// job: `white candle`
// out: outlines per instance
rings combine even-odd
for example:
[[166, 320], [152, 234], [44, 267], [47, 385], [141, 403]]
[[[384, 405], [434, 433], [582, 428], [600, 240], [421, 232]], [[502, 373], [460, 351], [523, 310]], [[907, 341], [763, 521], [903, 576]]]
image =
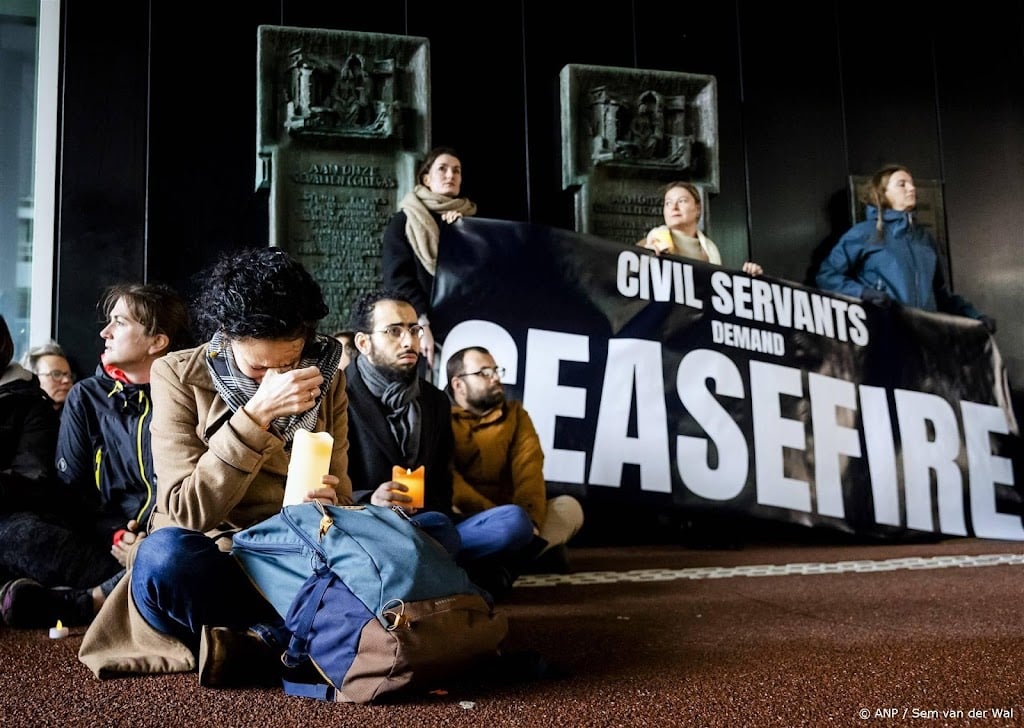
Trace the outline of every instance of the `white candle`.
[[333, 450], [333, 437], [327, 432], [312, 433], [300, 428], [295, 433], [293, 441], [283, 503], [284, 506], [302, 503], [308, 492], [322, 486], [322, 476], [329, 473], [331, 458]]
[[63, 639], [69, 635], [69, 629], [63, 626], [61, 621], [58, 620], [55, 627], [49, 628], [49, 637], [52, 639]]

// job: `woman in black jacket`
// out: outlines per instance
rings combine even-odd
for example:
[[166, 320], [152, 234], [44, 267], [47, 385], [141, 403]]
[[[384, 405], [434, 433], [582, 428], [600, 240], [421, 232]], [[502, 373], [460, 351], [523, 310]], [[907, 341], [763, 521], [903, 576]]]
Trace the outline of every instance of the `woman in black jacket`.
[[441, 223], [450, 224], [465, 216], [473, 216], [476, 212], [476, 205], [468, 199], [460, 196], [462, 184], [462, 163], [454, 150], [448, 147], [438, 147], [431, 150], [417, 172], [417, 185], [400, 201], [400, 211], [393, 216], [383, 234], [382, 263], [383, 285], [400, 293], [411, 302], [419, 316], [419, 323], [424, 329], [420, 339], [421, 351], [428, 368], [434, 368], [435, 341], [429, 325], [430, 299], [436, 267]]

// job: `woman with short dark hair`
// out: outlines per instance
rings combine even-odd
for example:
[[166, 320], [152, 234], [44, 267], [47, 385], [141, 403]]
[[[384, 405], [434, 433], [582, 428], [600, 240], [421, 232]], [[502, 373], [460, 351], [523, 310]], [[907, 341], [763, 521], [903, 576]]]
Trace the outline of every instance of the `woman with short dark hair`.
[[252, 584], [230, 553], [233, 534], [281, 511], [293, 437], [299, 429], [330, 432], [334, 440], [330, 471], [304, 498], [333, 505], [350, 503], [352, 489], [348, 474], [348, 423], [344, 373], [337, 368], [342, 346], [332, 337], [317, 334], [317, 324], [328, 312], [320, 286], [299, 262], [278, 248], [268, 247], [227, 255], [202, 277], [203, 288], [194, 305], [194, 321], [207, 343], [163, 357], [153, 367], [154, 420], [152, 426], [153, 455], [159, 480], [156, 509], [150, 523], [150, 535], [137, 547], [127, 588], [113, 594], [82, 642], [81, 659], [96, 672], [173, 672], [191, 669], [199, 662], [201, 685], [224, 685], [278, 678], [282, 620]]

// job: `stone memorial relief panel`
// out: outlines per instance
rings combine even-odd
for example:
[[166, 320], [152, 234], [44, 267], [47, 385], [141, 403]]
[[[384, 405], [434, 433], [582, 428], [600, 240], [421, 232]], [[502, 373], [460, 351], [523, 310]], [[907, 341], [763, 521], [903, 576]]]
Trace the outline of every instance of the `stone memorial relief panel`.
[[662, 71], [568, 64], [560, 73], [563, 189], [575, 191], [576, 230], [629, 244], [642, 239], [650, 228], [663, 223], [660, 187], [674, 180], [690, 181], [702, 191], [704, 224], [709, 213], [708, 194], [719, 191], [717, 100], [715, 77]]
[[261, 25], [258, 33], [257, 136], [257, 187], [270, 186], [270, 244], [281, 246], [304, 263], [321, 285], [331, 311], [320, 327], [326, 332], [346, 327], [354, 299], [381, 282], [380, 253], [383, 232], [402, 195], [412, 188], [416, 161], [429, 149], [428, 41], [421, 38]]

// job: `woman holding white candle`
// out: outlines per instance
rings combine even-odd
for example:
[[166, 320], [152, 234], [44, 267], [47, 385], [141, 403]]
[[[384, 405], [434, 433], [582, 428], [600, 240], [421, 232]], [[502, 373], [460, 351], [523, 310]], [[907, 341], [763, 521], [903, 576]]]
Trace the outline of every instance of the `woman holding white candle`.
[[278, 678], [280, 618], [251, 584], [230, 554], [233, 533], [281, 511], [292, 443], [297, 431], [327, 432], [334, 438], [329, 473], [305, 492], [304, 499], [339, 505], [351, 503], [351, 484], [347, 475], [348, 423], [344, 373], [337, 368], [342, 348], [334, 338], [316, 334], [317, 323], [328, 313], [319, 285], [297, 261], [278, 248], [260, 248], [224, 258], [204, 277], [205, 287], [195, 304], [197, 328], [210, 339], [198, 348], [173, 353], [153, 365], [154, 418], [151, 429], [158, 484], [158, 500], [149, 535], [135, 552], [128, 588], [112, 594], [83, 641], [80, 657], [95, 672], [178, 672], [199, 667], [202, 685], [226, 685]]

